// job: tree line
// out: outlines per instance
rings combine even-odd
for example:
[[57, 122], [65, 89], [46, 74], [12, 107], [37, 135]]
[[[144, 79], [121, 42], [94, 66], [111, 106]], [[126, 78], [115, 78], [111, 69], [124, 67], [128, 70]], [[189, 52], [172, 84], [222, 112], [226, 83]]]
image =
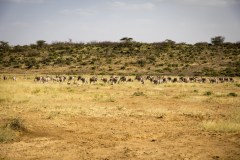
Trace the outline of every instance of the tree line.
[[[196, 45], [200, 45], [198, 44], [207, 45], [211, 45], [220, 46], [224, 44], [225, 37], [221, 36], [216, 36], [212, 38], [211, 39], [211, 43], [205, 42], [200, 42], [194, 44]], [[3, 52], [9, 51], [10, 49], [14, 47], [9, 44], [9, 42], [5, 41], [0, 41], [0, 51]], [[52, 45], [51, 44], [47, 44], [45, 40], [37, 40], [35, 44], [30, 44], [29, 46], [35, 47], [37, 48], [41, 48], [48, 45]], [[129, 43], [134, 42], [133, 38], [129, 37], [124, 37], [120, 39], [121, 44], [122, 43]], [[166, 39], [165, 41], [161, 42], [155, 42], [155, 44], [158, 43], [168, 44], [172, 45], [177, 43], [176, 42], [172, 40]], [[73, 43], [71, 38], [69, 41], [70, 42], [55, 42], [51, 43], [54, 45], [55, 44], [83, 44], [85, 43]], [[119, 43], [117, 42], [106, 41], [102, 42], [98, 42], [92, 41], [94, 42], [89, 42], [88, 44], [100, 43], [104, 44]], [[227, 42], [225, 43], [228, 44], [233, 44], [235, 43]], [[239, 44], [240, 42], [236, 42], [236, 44]], [[16, 47], [20, 46], [21, 45], [16, 45]]]

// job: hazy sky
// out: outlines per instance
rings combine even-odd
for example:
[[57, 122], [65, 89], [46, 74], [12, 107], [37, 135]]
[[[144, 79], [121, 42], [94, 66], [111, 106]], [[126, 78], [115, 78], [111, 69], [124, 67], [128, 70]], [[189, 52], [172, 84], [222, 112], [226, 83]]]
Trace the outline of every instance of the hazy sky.
[[27, 44], [34, 43], [38, 40], [46, 40], [49, 44], [53, 41], [68, 41], [69, 37], [74, 42], [105, 41], [117, 41], [124, 36], [131, 37], [136, 41], [145, 42], [158, 42], [170, 39], [179, 42], [194, 43], [204, 41], [210, 42], [211, 37], [219, 35], [226, 37], [226, 41], [235, 42], [240, 40], [240, 0], [0, 0], [0, 40], [8, 41], [11, 45], [22, 44]]

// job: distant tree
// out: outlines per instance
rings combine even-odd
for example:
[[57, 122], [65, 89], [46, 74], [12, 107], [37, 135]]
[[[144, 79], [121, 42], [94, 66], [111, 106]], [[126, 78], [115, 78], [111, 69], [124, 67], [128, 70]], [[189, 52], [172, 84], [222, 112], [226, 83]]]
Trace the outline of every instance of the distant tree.
[[175, 41], [168, 39], [167, 39], [163, 42], [168, 44], [171, 45], [175, 45], [177, 43]]
[[124, 37], [119, 40], [126, 43], [127, 42], [132, 42], [133, 40], [133, 38], [125, 37]]
[[9, 42], [1, 41], [0, 42], [0, 51], [6, 52], [7, 51], [11, 48], [10, 47], [8, 43]]
[[44, 46], [46, 41], [42, 40], [38, 40], [37, 42], [36, 40], [36, 46], [37, 44], [38, 48], [42, 48]]
[[162, 42], [162, 46], [167, 50], [171, 49], [171, 47], [174, 47], [176, 43], [175, 41], [168, 39], [166, 39], [166, 40]]
[[25, 49], [21, 46], [19, 45], [15, 45], [17, 46], [14, 46], [12, 51], [15, 52], [23, 52], [24, 50]]
[[197, 46], [208, 46], [209, 45], [208, 42], [198, 42], [193, 45]]
[[221, 36], [218, 36], [211, 38], [211, 43], [214, 45], [222, 45], [225, 39], [225, 37]]
[[[209, 43], [207, 42], [198, 42], [193, 45], [200, 48], [204, 48], [209, 46]], [[211, 45], [211, 44], [210, 43], [210, 45]]]
[[36, 49], [37, 47], [37, 45], [35, 44], [31, 44], [29, 45], [32, 49]]

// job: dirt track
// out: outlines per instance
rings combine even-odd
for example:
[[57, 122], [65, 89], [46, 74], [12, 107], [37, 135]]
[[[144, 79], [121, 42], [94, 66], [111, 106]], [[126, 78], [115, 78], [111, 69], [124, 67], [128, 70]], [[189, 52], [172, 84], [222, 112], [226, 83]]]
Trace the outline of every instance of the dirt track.
[[240, 136], [238, 135], [205, 132], [195, 127], [188, 127], [197, 125], [197, 120], [183, 116], [179, 116], [169, 120], [167, 117], [142, 117], [102, 118], [85, 117], [73, 118], [63, 120], [58, 123], [52, 123], [47, 120], [38, 122], [40, 117], [36, 115], [31, 119], [34, 132], [28, 134], [19, 142], [2, 145], [1, 155], [5, 155], [11, 159], [34, 159], [219, 159], [237, 159], [240, 155], [239, 149], [240, 145]]

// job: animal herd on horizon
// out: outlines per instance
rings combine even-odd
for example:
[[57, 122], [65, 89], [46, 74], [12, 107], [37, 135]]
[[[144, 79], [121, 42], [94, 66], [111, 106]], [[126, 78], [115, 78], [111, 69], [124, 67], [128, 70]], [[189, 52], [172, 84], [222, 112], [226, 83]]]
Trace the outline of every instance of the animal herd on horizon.
[[[53, 82], [54, 83], [62, 83], [66, 82], [69, 85], [73, 84], [77, 85], [82, 84], [94, 84], [98, 83], [111, 84], [111, 85], [123, 83], [132, 82], [136, 81], [142, 83], [140, 84], [145, 84], [146, 80], [156, 85], [166, 83], [209, 83], [214, 84], [228, 82], [235, 82], [235, 80], [231, 77], [194, 77], [196, 76], [190, 77], [185, 77], [181, 76], [181, 77], [160, 76], [149, 76], [151, 75], [143, 76], [135, 76], [135, 78], [128, 76], [113, 76], [113, 75], [109, 77], [99, 76], [93, 76], [89, 78], [81, 76], [72, 76], [60, 75], [57, 75], [53, 76], [35, 76], [34, 78], [34, 82], [45, 83]], [[12, 79], [13, 81], [17, 81], [17, 77], [15, 76], [6, 76], [4, 75], [2, 79], [5, 80]]]

